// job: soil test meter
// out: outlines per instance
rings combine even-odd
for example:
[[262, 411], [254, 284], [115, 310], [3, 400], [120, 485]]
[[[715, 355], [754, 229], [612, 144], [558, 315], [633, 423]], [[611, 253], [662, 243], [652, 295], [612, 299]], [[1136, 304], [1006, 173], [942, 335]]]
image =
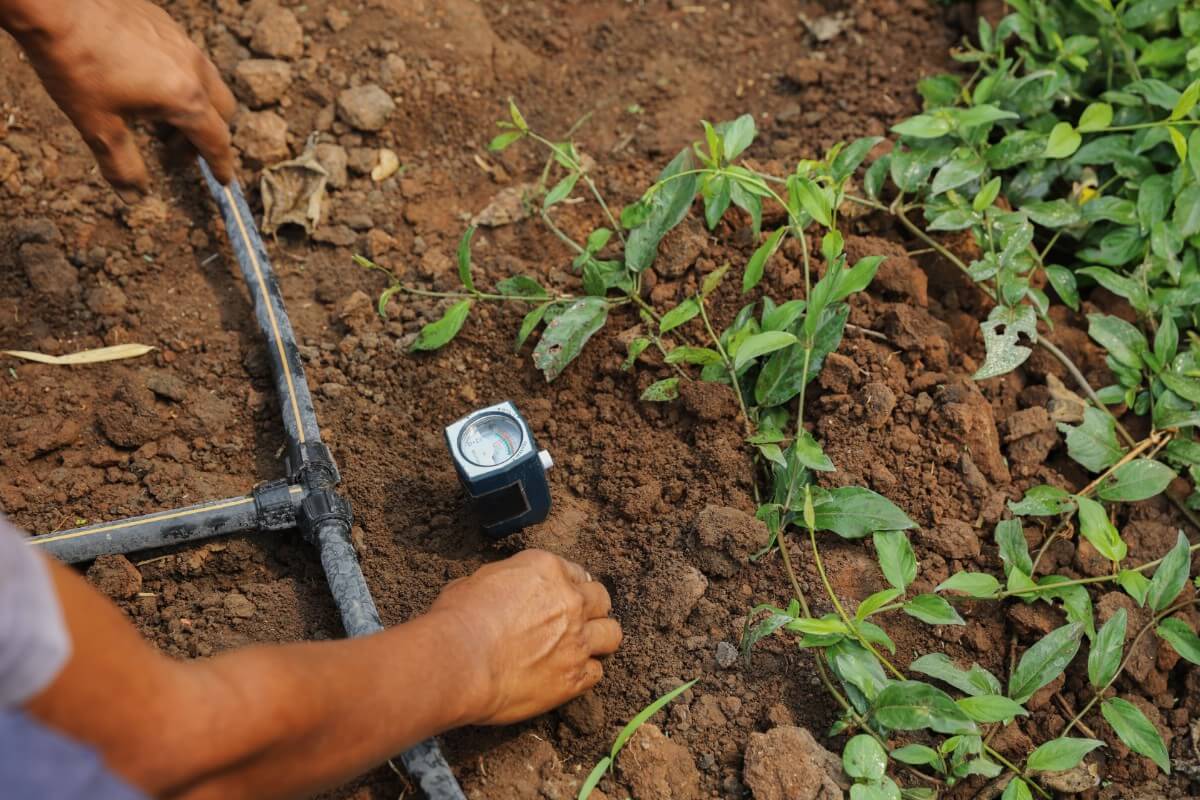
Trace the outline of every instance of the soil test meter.
[[512, 402], [505, 401], [473, 412], [446, 427], [445, 437], [457, 474], [483, 520], [484, 531], [492, 537], [501, 537], [545, 519], [549, 513], [551, 502], [546, 472], [553, 464], [550, 454], [538, 448], [531, 429]]

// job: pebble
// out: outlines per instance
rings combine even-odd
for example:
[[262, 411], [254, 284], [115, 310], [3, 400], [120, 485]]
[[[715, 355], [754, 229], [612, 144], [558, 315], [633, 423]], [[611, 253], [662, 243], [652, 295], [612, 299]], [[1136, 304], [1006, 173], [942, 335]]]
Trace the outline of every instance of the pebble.
[[272, 110], [260, 112], [247, 112], [239, 115], [235, 124], [234, 143], [245, 157], [261, 165], [271, 164], [288, 158], [289, 154], [287, 139], [287, 122]]
[[728, 669], [732, 667], [737, 663], [739, 654], [738, 649], [733, 645], [726, 641], [720, 641], [716, 648], [716, 661], [719, 667], [723, 669]]
[[366, 131], [377, 131], [384, 127], [396, 108], [391, 96], [376, 84], [368, 84], [344, 90], [337, 96], [337, 105], [340, 118], [346, 123], [356, 129]]
[[303, 30], [295, 15], [291, 10], [279, 7], [273, 7], [266, 11], [260, 19], [254, 30], [250, 43], [250, 48], [257, 53], [276, 58], [296, 59], [300, 57], [304, 52]]
[[239, 63], [234, 72], [235, 83], [241, 97], [253, 108], [259, 108], [278, 102], [286, 93], [292, 82], [292, 70], [290, 64], [284, 61], [271, 59], [249, 59]]

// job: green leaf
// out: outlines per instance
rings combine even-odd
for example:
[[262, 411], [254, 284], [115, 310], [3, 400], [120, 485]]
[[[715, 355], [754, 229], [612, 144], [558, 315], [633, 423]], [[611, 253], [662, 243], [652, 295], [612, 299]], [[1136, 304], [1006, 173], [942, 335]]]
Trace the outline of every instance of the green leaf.
[[974, 733], [978, 730], [976, 725], [954, 702], [952, 698], [940, 689], [919, 681], [895, 681], [882, 690], [872, 706], [872, 714], [879, 723], [894, 730], [911, 730], [930, 729], [944, 734]]
[[1199, 99], [1200, 101], [1200, 80], [1192, 82], [1184, 91], [1169, 116], [1169, 120], [1173, 122], [1181, 120], [1189, 115], [1196, 106]]
[[970, 670], [963, 670], [943, 653], [929, 653], [911, 662], [910, 669], [942, 681], [971, 696], [990, 695], [999, 695], [1003, 692], [1000, 683], [990, 672], [976, 664], [972, 664]]
[[915, 138], [937, 138], [943, 136], [951, 130], [952, 126], [950, 120], [942, 116], [934, 116], [927, 114], [919, 114], [893, 126], [891, 130], [896, 133]]
[[973, 720], [980, 723], [993, 723], [1012, 719], [1018, 716], [1028, 716], [1028, 711], [1020, 704], [1006, 697], [998, 695], [979, 695], [958, 699], [955, 703]]
[[1087, 497], [1077, 496], [1076, 501], [1079, 508], [1080, 534], [1091, 543], [1102, 556], [1114, 562], [1120, 562], [1127, 554], [1127, 546], [1111, 521], [1105, 508], [1098, 502]]
[[1176, 356], [1179, 338], [1178, 328], [1171, 313], [1165, 313], [1155, 335], [1154, 346], [1154, 355], [1162, 364], [1169, 364]]
[[1133, 751], [1152, 760], [1165, 773], [1169, 775], [1171, 771], [1170, 761], [1165, 744], [1154, 726], [1136, 706], [1118, 697], [1114, 697], [1103, 701], [1101, 708], [1102, 714], [1115, 731], [1122, 742]]
[[787, 227], [781, 227], [773, 232], [755, 251], [749, 261], [743, 275], [743, 293], [747, 292], [754, 288], [762, 279], [767, 261], [775, 251], [787, 231]]
[[751, 336], [738, 347], [734, 360], [734, 370], [738, 371], [755, 358], [781, 349], [797, 342], [796, 336], [790, 333], [779, 331], [766, 331]]
[[788, 186], [795, 194], [802, 208], [816, 221], [827, 228], [832, 225], [832, 209], [825, 191], [809, 178], [793, 175], [788, 178]]
[[544, 208], [549, 208], [565, 199], [570, 195], [579, 179], [579, 173], [570, 173], [549, 190], [544, 198], [543, 205]]
[[856, 619], [861, 620], [866, 618], [876, 612], [880, 608], [886, 605], [894, 600], [902, 594], [901, 590], [893, 588], [889, 588], [874, 593], [862, 601], [856, 610], [855, 615]]
[[973, 210], [977, 213], [982, 213], [994, 203], [999, 193], [1002, 183], [1001, 178], [997, 176], [988, 181], [980, 190], [974, 199], [972, 205]]
[[809, 432], [802, 429], [792, 444], [791, 451], [796, 461], [803, 466], [814, 471], [827, 472], [835, 471], [835, 466]]
[[651, 209], [649, 205], [640, 201], [624, 206], [622, 209], [619, 219], [621, 226], [627, 230], [638, 227], [644, 224], [648, 219]]
[[488, 146], [489, 151], [498, 152], [503, 150], [516, 141], [522, 138], [524, 134], [521, 130], [504, 132], [498, 135], [491, 140]]
[[1114, 420], [1110, 414], [1093, 406], [1087, 406], [1084, 412], [1084, 419], [1078, 426], [1071, 426], [1061, 422], [1058, 427], [1061, 432], [1065, 433], [1069, 456], [1074, 460], [1092, 472], [1101, 472], [1116, 463], [1124, 453], [1117, 440]]
[[1079, 765], [1083, 758], [1092, 751], [1103, 746], [1103, 741], [1087, 738], [1057, 738], [1041, 745], [1030, 754], [1026, 766], [1031, 771], [1057, 772], [1071, 769]]
[[1179, 5], [1183, 0], [1140, 0], [1127, 5], [1120, 20], [1126, 29], [1133, 30], [1142, 27], [1162, 16]]
[[726, 264], [712, 271], [705, 276], [701, 286], [700, 298], [706, 298], [712, 294], [719, 286], [725, 275], [731, 266], [727, 263]]
[[1037, 201], [1024, 204], [1021, 208], [1033, 222], [1044, 227], [1055, 228], [1069, 227], [1078, 223], [1083, 219], [1079, 206], [1061, 198], [1048, 201]]
[[1156, 629], [1157, 634], [1169, 644], [1181, 657], [1194, 664], [1200, 664], [1200, 637], [1181, 619], [1173, 617], [1162, 621]]
[[935, 591], [939, 592], [950, 591], [959, 592], [971, 597], [982, 598], [994, 596], [1000, 588], [999, 581], [993, 576], [987, 573], [959, 572], [951, 576], [936, 587]]
[[831, 163], [830, 170], [836, 183], [852, 175], [865, 159], [873, 147], [883, 141], [883, 137], [875, 136], [858, 138], [841, 150]]
[[679, 395], [678, 385], [680, 380], [679, 377], [671, 377], [657, 381], [646, 388], [639, 397], [643, 401], [663, 402], [676, 399]]
[[915, 597], [905, 603], [903, 610], [912, 617], [932, 625], [965, 625], [964, 621], [954, 608], [943, 598], [933, 594], [923, 594]]
[[915, 527], [915, 523], [900, 509], [885, 497], [863, 487], [848, 486], [814, 493], [814, 529], [833, 531], [844, 538], [853, 539], [861, 538], [879, 531], [897, 531]]
[[1100, 102], [1090, 104], [1086, 107], [1080, 117], [1077, 128], [1080, 133], [1096, 132], [1108, 128], [1112, 122], [1114, 113], [1111, 104]]
[[[843, 638], [827, 648], [826, 652], [831, 670], [844, 683], [860, 691], [867, 702], [873, 701], [888, 682], [888, 678], [877, 658], [858, 642]], [[875, 626], [862, 620], [859, 624], [860, 629]]]
[[773, 354], [761, 370], [755, 385], [755, 400], [759, 406], [773, 406], [785, 404], [799, 393], [801, 387], [817, 375], [827, 354], [836, 350], [841, 341], [850, 307], [843, 304], [835, 311], [827, 310], [819, 316], [821, 321], [813, 338], [812, 351], [808, 363], [808, 371], [804, 370], [804, 343], [799, 343]]
[[930, 196], [935, 196], [973, 181], [980, 177], [986, 168], [984, 161], [977, 155], [972, 152], [968, 151], [955, 156], [938, 170], [931, 184], [930, 191]]
[[1146, 458], [1138, 458], [1121, 465], [1111, 475], [1097, 490], [1097, 496], [1103, 500], [1115, 502], [1133, 502], [1143, 500], [1160, 494], [1176, 476], [1175, 472], [1160, 462]]
[[547, 381], [553, 381], [570, 362], [576, 358], [586, 343], [606, 322], [608, 311], [608, 304], [602, 297], [586, 297], [575, 301], [547, 325], [533, 353], [534, 366], [543, 371]]
[[1032, 793], [1027, 783], [1021, 777], [1014, 777], [1007, 785], [1002, 795], [1000, 800], [1033, 800]]
[[1052, 128], [1043, 153], [1043, 157], [1056, 159], [1067, 158], [1074, 154], [1082, 142], [1082, 138], [1078, 131], [1068, 122], [1059, 122]]
[[1139, 606], [1144, 606], [1149, 588], [1151, 582], [1140, 571], [1124, 569], [1117, 574], [1116, 583], [1132, 598], [1136, 601]]
[[1074, 510], [1074, 503], [1072, 495], [1062, 488], [1046, 485], [1037, 485], [1028, 489], [1020, 502], [1009, 501], [1007, 505], [1010, 511], [1015, 514], [1025, 516], [1053, 516]]
[[612, 760], [610, 756], [605, 756], [595, 765], [581, 786], [577, 796], [577, 800], [588, 800], [593, 792], [612, 764]]
[[984, 337], [986, 353], [985, 361], [973, 376], [973, 380], [982, 380], [1008, 373], [1027, 360], [1032, 353], [1031, 348], [1020, 344], [1020, 335], [1024, 334], [1032, 342], [1037, 342], [1036, 313], [1030, 305], [1011, 306], [997, 305], [990, 313], [987, 321], [980, 325]]
[[641, 354], [651, 345], [651, 339], [644, 337], [638, 337], [630, 340], [627, 346], [627, 357], [622, 365], [622, 370], [627, 370], [632, 367]]
[[525, 342], [542, 320], [553, 303], [548, 302], [538, 305], [524, 316], [516, 338], [514, 350], [519, 351]]
[[726, 161], [731, 161], [743, 152], [755, 139], [757, 132], [754, 117], [749, 114], [743, 114], [733, 121], [720, 123], [715, 126], [716, 130], [722, 137], [724, 144], [723, 154]]
[[618, 754], [636, 731], [660, 710], [694, 685], [698, 679], [694, 679], [679, 686], [655, 700], [634, 716], [619, 733], [614, 741], [610, 753], [610, 757], [615, 760]]
[[1005, 566], [1006, 574], [1014, 568], [1019, 570], [1027, 576], [1032, 575], [1033, 567], [1022, 525], [1020, 521], [1015, 519], [1002, 521], [996, 524], [995, 536], [999, 549], [1000, 556]]
[[1088, 317], [1089, 323], [1089, 335], [1108, 350], [1116, 360], [1133, 369], [1141, 369], [1143, 365], [1141, 354], [1147, 352], [1148, 346], [1145, 337], [1137, 327], [1115, 316], [1091, 313]]
[[1156, 612], [1166, 609], [1177, 597], [1187, 582], [1191, 561], [1189, 542], [1183, 532], [1179, 531], [1176, 545], [1172, 549], [1164, 558], [1155, 571], [1148, 588], [1146, 599], [1151, 609]]
[[1127, 609], [1121, 608], [1100, 628], [1091, 644], [1088, 659], [1088, 674], [1090, 683], [1098, 689], [1105, 687], [1111, 682], [1117, 673], [1122, 658], [1127, 625]]
[[700, 307], [698, 302], [694, 297], [689, 297], [662, 316], [659, 326], [661, 333], [666, 333], [676, 328], [700, 314]]
[[[653, 262], [661, 239], [685, 217], [696, 194], [698, 175], [687, 175], [672, 180], [673, 176], [693, 169], [693, 161], [690, 149], [683, 149], [659, 175], [657, 188], [650, 197], [644, 221], [632, 229], [628, 237], [625, 252], [626, 265], [633, 273], [641, 272]], [[624, 224], [625, 215], [623, 211], [622, 218]]]
[[1045, 272], [1051, 285], [1064, 303], [1073, 310], [1079, 310], [1080, 298], [1074, 273], [1070, 270], [1064, 267], [1056, 265], [1049, 265], [1045, 267]]
[[425, 325], [411, 345], [409, 350], [416, 351], [426, 351], [439, 349], [453, 339], [461, 329], [467, 318], [473, 301], [466, 298], [449, 307], [440, 319]]
[[1080, 623], [1070, 623], [1051, 632], [1024, 652], [1009, 681], [1009, 697], [1023, 704], [1040, 689], [1062, 674], [1079, 649], [1084, 630]]
[[917, 559], [907, 535], [899, 530], [892, 532], [875, 532], [873, 538], [877, 555], [883, 574], [890, 584], [897, 589], [905, 591], [915, 578], [917, 573]]
[[945, 762], [941, 755], [934, 749], [924, 745], [913, 743], [896, 749], [891, 752], [892, 758], [903, 763], [915, 766], [931, 765], [939, 772], [945, 772]]
[[469, 292], [475, 292], [475, 287], [471, 272], [471, 241], [477, 228], [472, 225], [467, 228], [460, 240], [457, 250], [457, 256], [458, 272], [461, 283]]
[[514, 275], [499, 281], [496, 286], [497, 292], [504, 295], [527, 297], [533, 299], [548, 297], [547, 291], [534, 279], [524, 275]]
[[887, 769], [888, 754], [874, 738], [865, 734], [859, 734], [850, 739], [843, 751], [842, 759], [845, 772], [852, 778], [873, 781], [877, 781], [883, 777]]
[[664, 358], [665, 362], [669, 364], [683, 363], [702, 366], [721, 363], [722, 359], [719, 353], [714, 349], [688, 346], [678, 346], [668, 352]]
[[509, 98], [508, 103], [510, 118], [517, 129], [523, 132], [528, 130], [528, 126], [525, 119], [513, 100]]

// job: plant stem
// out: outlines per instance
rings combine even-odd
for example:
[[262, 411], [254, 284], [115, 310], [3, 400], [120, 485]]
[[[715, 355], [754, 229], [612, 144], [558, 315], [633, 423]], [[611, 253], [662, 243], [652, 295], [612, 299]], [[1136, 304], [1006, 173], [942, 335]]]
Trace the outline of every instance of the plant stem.
[[[1102, 575], [1059, 582], [1046, 586], [1028, 587], [1002, 591], [989, 599], [999, 600], [1009, 597], [1036, 593], [1040, 591], [1078, 585], [1087, 585], [1112, 581], [1116, 579], [1117, 575]], [[1162, 563], [1163, 557], [1131, 568], [1131, 571], [1142, 572], [1156, 567]], [[1200, 543], [1189, 546], [1189, 553], [1200, 551]], [[890, 609], [886, 606], [879, 610]]]
[[750, 419], [735, 367], [721, 343], [710, 322], [703, 297], [698, 297], [697, 301], [704, 326], [728, 373], [732, 384], [743, 420], [743, 426], [746, 437], [754, 434], [754, 427]]
[[[496, 294], [484, 292], [446, 292], [421, 289], [397, 282], [390, 287], [402, 293], [417, 296], [437, 298], [466, 299], [472, 299], [503, 302], [523, 302], [533, 304], [540, 304], [546, 302], [567, 302], [580, 299], [573, 295], [559, 294], [536, 296]], [[626, 301], [622, 298], [606, 299], [611, 305], [620, 304]]]

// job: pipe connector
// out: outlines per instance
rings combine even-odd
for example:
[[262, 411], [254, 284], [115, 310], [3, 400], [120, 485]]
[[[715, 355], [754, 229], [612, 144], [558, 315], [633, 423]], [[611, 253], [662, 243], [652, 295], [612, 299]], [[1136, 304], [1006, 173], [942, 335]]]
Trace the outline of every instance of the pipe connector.
[[337, 523], [348, 537], [353, 518], [350, 502], [331, 489], [311, 489], [306, 494], [301, 504], [297, 526], [307, 541], [317, 544], [317, 532], [328, 523]]
[[254, 488], [252, 494], [255, 504], [259, 527], [265, 531], [280, 531], [292, 529], [297, 525], [297, 511], [294, 495], [290, 483], [286, 478], [262, 483]]

